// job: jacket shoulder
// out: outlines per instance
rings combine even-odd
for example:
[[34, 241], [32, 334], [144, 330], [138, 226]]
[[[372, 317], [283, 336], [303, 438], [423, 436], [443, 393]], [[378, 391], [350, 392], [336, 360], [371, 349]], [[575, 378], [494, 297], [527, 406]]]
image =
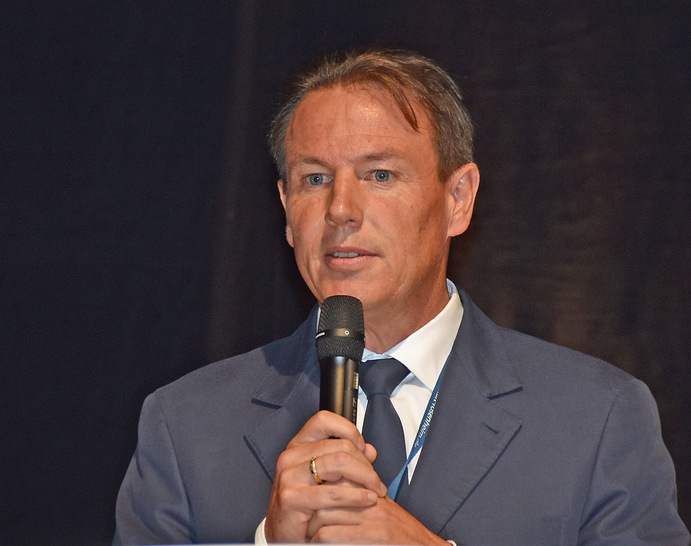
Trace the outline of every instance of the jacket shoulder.
[[599, 358], [513, 330], [497, 326], [517, 373], [525, 380], [535, 377], [541, 378], [548, 383], [562, 382], [572, 389], [578, 387], [593, 389], [607, 393], [612, 393], [628, 387], [633, 383], [643, 383], [627, 372]]
[[463, 292], [464, 316], [455, 348], [467, 364], [470, 373], [485, 394], [491, 396], [491, 392], [507, 392], [510, 387], [520, 385], [544, 396], [551, 391], [567, 391], [602, 395], [609, 399], [611, 395], [640, 381], [621, 369], [596, 357], [511, 329], [497, 325], [487, 316]]
[[239, 403], [246, 403], [251, 396], [261, 385], [269, 383], [278, 378], [283, 378], [281, 384], [303, 373], [310, 362], [314, 343], [313, 324], [316, 315], [314, 311], [303, 324], [291, 335], [274, 341], [250, 351], [203, 366], [156, 390], [151, 396], [157, 398], [160, 405], [170, 408], [183, 405], [188, 409], [195, 404], [211, 405], [220, 399], [226, 404], [235, 399]]

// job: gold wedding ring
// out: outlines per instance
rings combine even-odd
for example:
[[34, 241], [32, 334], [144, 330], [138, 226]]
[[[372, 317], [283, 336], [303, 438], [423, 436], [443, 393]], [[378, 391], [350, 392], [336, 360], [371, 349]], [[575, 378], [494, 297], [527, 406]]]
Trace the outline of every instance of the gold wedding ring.
[[321, 484], [325, 482], [321, 479], [318, 474], [316, 468], [316, 461], [317, 457], [315, 456], [311, 458], [310, 463], [310, 471], [314, 479], [317, 484]]

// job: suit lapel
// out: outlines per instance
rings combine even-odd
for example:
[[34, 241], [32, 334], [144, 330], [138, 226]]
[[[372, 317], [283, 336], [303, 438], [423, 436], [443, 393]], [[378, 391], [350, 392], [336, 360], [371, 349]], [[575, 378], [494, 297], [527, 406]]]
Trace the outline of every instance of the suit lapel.
[[[521, 385], [503, 345], [498, 328], [461, 292], [464, 309], [464, 317], [446, 366], [435, 413], [410, 486], [404, 492], [399, 502], [431, 530], [439, 533], [492, 466], [520, 429], [521, 421], [494, 402], [496, 397], [520, 392]], [[269, 478], [273, 481], [277, 458], [291, 439], [318, 409], [319, 393], [319, 371], [314, 341], [316, 310], [290, 338], [269, 345], [263, 349], [265, 360], [265, 376], [252, 398], [255, 404], [276, 409], [245, 433], [245, 440]]]
[[521, 426], [520, 420], [492, 401], [497, 396], [520, 392], [520, 382], [503, 347], [499, 329], [462, 293], [464, 317], [451, 353], [447, 362], [434, 415], [411, 484], [399, 500], [400, 504], [414, 515], [431, 530], [439, 533], [507, 447]]
[[318, 410], [319, 398], [319, 371], [314, 338], [316, 327], [316, 306], [309, 317], [293, 335], [286, 339], [266, 346], [263, 350], [266, 369], [264, 378], [253, 396], [253, 404], [274, 408], [264, 419], [245, 433], [245, 440], [270, 479], [274, 479], [276, 461], [281, 452], [309, 418]]

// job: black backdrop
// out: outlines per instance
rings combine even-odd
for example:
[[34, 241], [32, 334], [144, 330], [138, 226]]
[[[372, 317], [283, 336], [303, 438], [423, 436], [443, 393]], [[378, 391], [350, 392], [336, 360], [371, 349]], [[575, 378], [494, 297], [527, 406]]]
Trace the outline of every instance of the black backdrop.
[[235, 2], [120, 3], [24, 3], [5, 12], [0, 23], [0, 180], [0, 246], [2, 250], [0, 354], [1, 464], [0, 542], [96, 544], [111, 540], [115, 495], [135, 445], [137, 414], [146, 393], [210, 361], [245, 350], [292, 331], [312, 305], [283, 239], [283, 220], [264, 134], [280, 88], [287, 77], [325, 51], [370, 45], [413, 48], [438, 60], [459, 80], [477, 126], [477, 158], [483, 178], [472, 230], [454, 243], [450, 274], [498, 322], [604, 358], [647, 382], [659, 402], [665, 440], [677, 464], [681, 516], [691, 518], [691, 462], [689, 410], [689, 238], [690, 6], [688, 2], [484, 2], [429, 0], [425, 2], [342, 2], [239, 0]]

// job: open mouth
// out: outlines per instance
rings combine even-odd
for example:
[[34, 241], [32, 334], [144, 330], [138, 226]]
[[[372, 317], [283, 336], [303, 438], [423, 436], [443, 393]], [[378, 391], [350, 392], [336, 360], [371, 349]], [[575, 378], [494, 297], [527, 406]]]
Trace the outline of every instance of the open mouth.
[[334, 252], [334, 253], [330, 255], [336, 258], [353, 258], [358, 257], [363, 255], [356, 252]]

